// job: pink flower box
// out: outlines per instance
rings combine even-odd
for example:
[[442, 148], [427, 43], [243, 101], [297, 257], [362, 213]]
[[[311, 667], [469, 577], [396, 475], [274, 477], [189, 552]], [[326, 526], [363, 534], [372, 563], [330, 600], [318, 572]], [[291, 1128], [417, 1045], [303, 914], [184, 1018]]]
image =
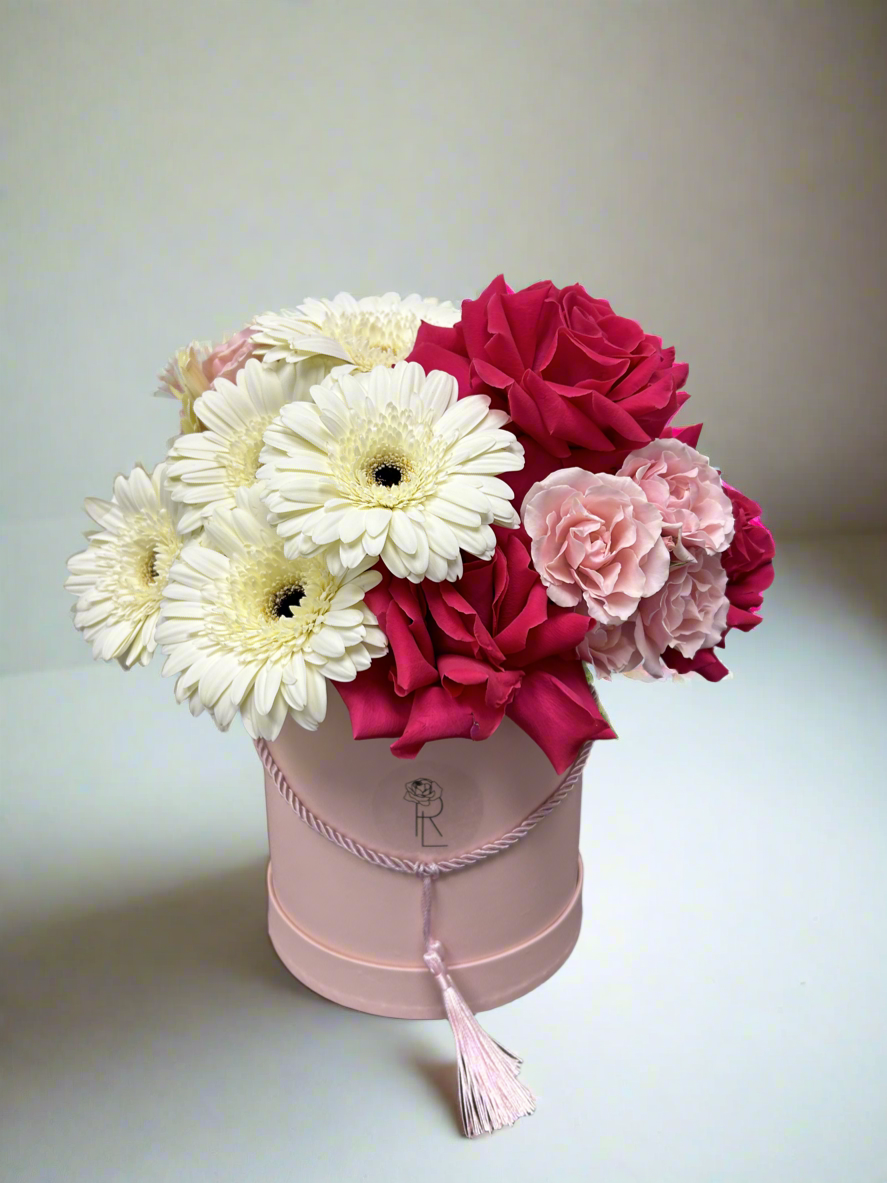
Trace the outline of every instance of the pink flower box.
[[[343, 702], [332, 694], [324, 726], [312, 734], [287, 721], [278, 739], [268, 745], [275, 762], [303, 803], [325, 822], [367, 846], [425, 862], [449, 858], [496, 839], [513, 828], [546, 799], [561, 780], [539, 747], [508, 719], [483, 743], [451, 739], [428, 744], [414, 761], [393, 757], [386, 739], [354, 741]], [[266, 772], [266, 789], [271, 860], [269, 870], [269, 931], [274, 948], [288, 969], [311, 989], [335, 1002], [374, 1014], [413, 1019], [444, 1017], [441, 994], [423, 962], [421, 883], [416, 875], [398, 874], [370, 864], [318, 836], [296, 813]], [[582, 873], [579, 851], [580, 791], [577, 787], [538, 827], [508, 850], [438, 880], [435, 885], [435, 934], [447, 950], [449, 966], [471, 1010], [490, 1010], [530, 991], [554, 974], [570, 955], [580, 932]], [[433, 797], [426, 803], [416, 800], [408, 787], [419, 780], [431, 783]]]

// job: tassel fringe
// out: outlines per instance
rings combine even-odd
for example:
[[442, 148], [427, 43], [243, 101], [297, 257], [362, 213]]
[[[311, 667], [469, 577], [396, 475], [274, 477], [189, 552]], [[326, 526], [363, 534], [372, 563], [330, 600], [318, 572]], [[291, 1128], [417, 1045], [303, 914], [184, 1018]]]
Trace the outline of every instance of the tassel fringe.
[[425, 919], [425, 963], [440, 988], [446, 1012], [453, 1034], [456, 1052], [460, 1111], [465, 1135], [470, 1138], [511, 1126], [521, 1117], [532, 1115], [537, 1107], [534, 1095], [518, 1078], [522, 1063], [521, 1059], [501, 1046], [485, 1032], [449, 975], [443, 956], [442, 945], [430, 935], [431, 876], [423, 876], [423, 908]]

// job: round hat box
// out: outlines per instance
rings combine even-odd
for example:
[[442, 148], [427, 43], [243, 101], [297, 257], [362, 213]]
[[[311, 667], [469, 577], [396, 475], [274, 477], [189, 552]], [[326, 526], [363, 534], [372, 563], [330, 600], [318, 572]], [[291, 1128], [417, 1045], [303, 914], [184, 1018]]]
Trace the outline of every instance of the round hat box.
[[[344, 835], [374, 850], [428, 863], [449, 859], [502, 837], [542, 805], [562, 780], [539, 747], [507, 718], [487, 741], [448, 739], [428, 743], [414, 760], [393, 757], [388, 739], [353, 740], [348, 713], [338, 693], [330, 692], [327, 719], [316, 732], [307, 732], [290, 718], [268, 749], [286, 782], [308, 810]], [[313, 991], [340, 1004], [377, 1015], [415, 1019], [445, 1017], [440, 991], [423, 961], [422, 884], [418, 877], [372, 865], [323, 837], [302, 821], [267, 771], [265, 775], [270, 852], [268, 879], [270, 938], [285, 967]], [[555, 810], [512, 847], [475, 864], [436, 878], [433, 891], [433, 934], [442, 942], [450, 973], [473, 1012], [489, 1010], [529, 992], [554, 974], [572, 952], [580, 931], [582, 871], [578, 850], [581, 795], [578, 786]]]

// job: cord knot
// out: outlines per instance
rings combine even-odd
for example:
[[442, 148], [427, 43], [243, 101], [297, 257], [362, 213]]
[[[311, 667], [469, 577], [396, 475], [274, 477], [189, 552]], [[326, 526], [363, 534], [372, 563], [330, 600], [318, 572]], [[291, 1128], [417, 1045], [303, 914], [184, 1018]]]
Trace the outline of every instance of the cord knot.
[[440, 977], [446, 973], [446, 967], [443, 957], [443, 945], [437, 940], [433, 938], [427, 942], [423, 960], [426, 966], [431, 973], [436, 977]]

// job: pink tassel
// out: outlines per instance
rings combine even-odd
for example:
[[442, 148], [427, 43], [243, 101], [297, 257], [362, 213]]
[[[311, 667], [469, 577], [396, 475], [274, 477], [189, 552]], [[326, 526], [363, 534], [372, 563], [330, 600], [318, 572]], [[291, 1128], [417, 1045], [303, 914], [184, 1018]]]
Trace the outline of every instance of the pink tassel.
[[535, 1111], [536, 1101], [532, 1093], [518, 1078], [522, 1061], [491, 1038], [483, 1029], [450, 977], [442, 955], [442, 945], [430, 935], [430, 914], [432, 873], [423, 875], [423, 904], [425, 948], [424, 961], [439, 986], [455, 1043], [458, 1072], [459, 1100], [464, 1132], [470, 1138], [512, 1125], [521, 1117], [530, 1115]]

